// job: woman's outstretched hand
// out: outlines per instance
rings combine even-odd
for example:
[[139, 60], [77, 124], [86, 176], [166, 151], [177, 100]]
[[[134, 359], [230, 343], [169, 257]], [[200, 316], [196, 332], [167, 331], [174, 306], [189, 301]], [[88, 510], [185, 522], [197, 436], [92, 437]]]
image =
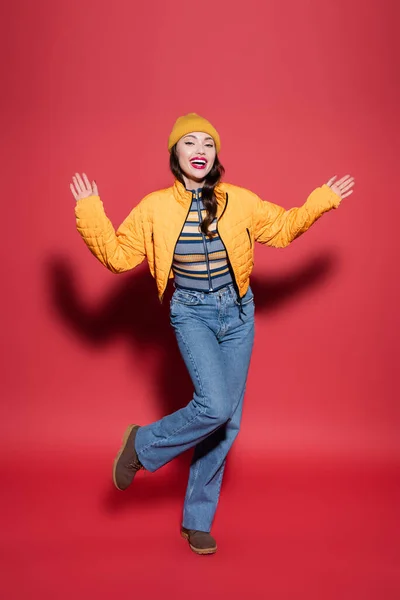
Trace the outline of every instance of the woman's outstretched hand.
[[73, 182], [70, 186], [71, 191], [76, 201], [87, 197], [93, 195], [98, 195], [98, 189], [95, 181], [93, 180], [92, 185], [89, 181], [85, 173], [83, 173], [83, 180], [79, 173], [76, 173], [72, 178]]
[[355, 182], [354, 178], [349, 175], [346, 175], [334, 183], [333, 183], [337, 176], [332, 177], [326, 184], [338, 195], [343, 199], [344, 198], [350, 195], [353, 191], [351, 188], [354, 186]]

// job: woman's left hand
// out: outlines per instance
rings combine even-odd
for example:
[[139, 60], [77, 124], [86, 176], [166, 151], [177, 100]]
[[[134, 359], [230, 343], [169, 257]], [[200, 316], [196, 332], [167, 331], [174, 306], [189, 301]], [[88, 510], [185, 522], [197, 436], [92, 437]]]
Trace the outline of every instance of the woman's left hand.
[[354, 191], [351, 189], [353, 187], [355, 182], [354, 178], [349, 175], [346, 175], [334, 183], [337, 176], [332, 177], [326, 184], [338, 195], [343, 199], [344, 198], [350, 195]]

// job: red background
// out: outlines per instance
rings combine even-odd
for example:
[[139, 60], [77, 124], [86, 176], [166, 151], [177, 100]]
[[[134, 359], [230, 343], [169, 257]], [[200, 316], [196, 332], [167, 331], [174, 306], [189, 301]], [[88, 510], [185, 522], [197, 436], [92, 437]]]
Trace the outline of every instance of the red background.
[[[398, 519], [400, 440], [397, 378], [399, 317], [398, 246], [399, 55], [397, 2], [372, 0], [235, 2], [98, 2], [83, 0], [29, 2], [20, 0], [3, 7], [1, 116], [2, 120], [3, 288], [0, 467], [2, 473], [4, 598], [114, 597], [120, 593], [140, 593], [147, 598], [220, 596], [263, 598], [397, 598], [400, 593]], [[146, 193], [171, 184], [166, 140], [177, 116], [194, 111], [208, 118], [221, 134], [225, 178], [287, 208], [303, 203], [310, 192], [334, 175], [350, 174], [356, 178], [355, 192], [284, 251], [258, 246], [252, 284], [256, 299], [257, 332], [240, 435], [230, 457], [214, 531], [220, 548], [213, 558], [196, 557], [178, 535], [189, 455], [152, 475], [145, 473], [125, 495], [111, 489], [111, 465], [127, 423], [147, 423], [190, 401], [191, 387], [168, 323], [168, 297], [161, 308], [146, 264], [127, 274], [113, 276], [88, 252], [75, 229], [71, 177], [77, 170], [96, 180], [109, 217], [116, 226]]]

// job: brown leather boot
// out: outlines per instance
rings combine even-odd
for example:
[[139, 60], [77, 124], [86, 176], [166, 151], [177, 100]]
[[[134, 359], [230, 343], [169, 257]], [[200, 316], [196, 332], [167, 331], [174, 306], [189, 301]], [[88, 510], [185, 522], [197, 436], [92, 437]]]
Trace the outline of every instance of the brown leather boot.
[[138, 458], [135, 448], [135, 439], [139, 426], [137, 425], [130, 425], [125, 431], [124, 433], [122, 446], [114, 461], [113, 470], [113, 480], [116, 487], [123, 492], [132, 482], [138, 470], [144, 469]]
[[190, 548], [196, 553], [202, 555], [215, 553], [217, 550], [217, 545], [215, 539], [207, 532], [187, 529], [183, 527], [181, 529], [181, 534], [183, 538], [188, 540]]

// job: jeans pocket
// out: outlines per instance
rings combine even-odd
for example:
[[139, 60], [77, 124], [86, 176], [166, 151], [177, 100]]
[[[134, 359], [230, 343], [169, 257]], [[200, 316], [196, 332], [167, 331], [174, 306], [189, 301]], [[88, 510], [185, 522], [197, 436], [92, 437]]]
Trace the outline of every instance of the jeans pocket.
[[[241, 304], [243, 308], [245, 306], [248, 304], [253, 303], [254, 305], [254, 296], [250, 286], [249, 287], [246, 293], [242, 299], [242, 300]], [[239, 307], [240, 303], [239, 301], [236, 297], [235, 299], [235, 302]]]
[[176, 289], [171, 299], [171, 306], [175, 302], [189, 306], [193, 306], [198, 305], [201, 301], [201, 297], [199, 293], [195, 292], [187, 291], [179, 289]]

